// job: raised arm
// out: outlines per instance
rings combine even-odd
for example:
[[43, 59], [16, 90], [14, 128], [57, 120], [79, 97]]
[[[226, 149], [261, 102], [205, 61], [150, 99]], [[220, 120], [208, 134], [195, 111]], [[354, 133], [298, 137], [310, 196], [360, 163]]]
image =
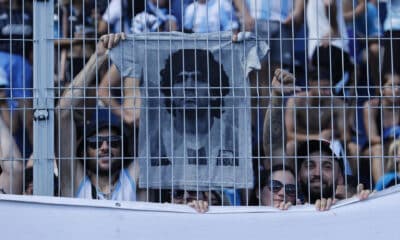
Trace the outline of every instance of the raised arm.
[[293, 11], [286, 19], [283, 23], [283, 24], [288, 25], [292, 24], [292, 23], [297, 26], [303, 24], [304, 16], [304, 4], [305, 0], [295, 0], [294, 3], [294, 7]]
[[270, 103], [268, 107], [264, 121], [264, 131], [263, 136], [264, 148], [264, 152], [266, 156], [281, 156], [284, 151], [285, 141], [286, 135], [283, 131], [284, 127], [284, 94], [299, 90], [295, 85], [295, 80], [292, 74], [281, 69], [277, 69], [274, 74], [274, 77], [272, 81], [272, 94]]
[[[121, 77], [119, 71], [115, 65], [112, 65], [108, 72], [103, 78], [100, 84], [99, 95], [104, 104], [110, 107], [112, 112], [123, 119], [126, 124], [131, 125], [138, 128], [139, 121], [141, 100], [140, 95], [139, 85], [140, 83], [139, 79], [133, 78], [128, 77], [123, 80], [123, 85], [121, 85]], [[123, 100], [122, 104], [118, 101], [112, 95], [111, 88], [123, 88]]]
[[357, 6], [355, 6], [354, 10], [350, 11], [344, 11], [343, 16], [346, 21], [354, 21], [353, 17], [353, 15], [355, 19], [365, 12], [365, 8], [366, 2], [365, 0], [358, 0], [358, 2]]
[[1, 169], [0, 180], [0, 193], [9, 194], [22, 194], [22, 162], [21, 155], [12, 135], [1, 117], [0, 118], [0, 165]]
[[92, 55], [88, 62], [82, 70], [67, 87], [62, 96], [57, 107], [56, 113], [60, 124], [59, 129], [58, 145], [59, 147], [58, 152], [60, 160], [61, 194], [64, 196], [72, 197], [84, 174], [81, 164], [75, 161], [77, 147], [76, 128], [72, 112], [83, 102], [88, 87], [96, 78], [97, 72], [107, 61], [107, 49], [111, 48], [117, 44], [121, 38], [125, 39], [125, 34], [109, 34], [101, 37], [97, 47], [96, 53]]
[[255, 20], [251, 15], [248, 8], [247, 4], [245, 0], [233, 0], [233, 2], [240, 16], [242, 27], [244, 27], [243, 31], [253, 31], [255, 24]]

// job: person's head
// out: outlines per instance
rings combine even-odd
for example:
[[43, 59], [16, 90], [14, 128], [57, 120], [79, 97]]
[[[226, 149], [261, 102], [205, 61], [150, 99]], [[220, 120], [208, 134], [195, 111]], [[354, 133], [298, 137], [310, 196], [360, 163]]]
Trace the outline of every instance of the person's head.
[[272, 167], [272, 170], [264, 170], [260, 172], [260, 179], [259, 186], [257, 183], [256, 190], [256, 196], [260, 201], [262, 205], [267, 206], [275, 206], [283, 202], [291, 202], [294, 206], [296, 203], [296, 184], [295, 175], [293, 171], [290, 167], [281, 165], [276, 165]]
[[121, 169], [121, 157], [123, 157], [122, 150], [124, 149], [123, 145], [124, 141], [121, 129], [122, 129], [122, 123], [120, 118], [110, 112], [106, 109], [101, 108], [94, 112], [90, 120], [87, 121], [84, 129], [86, 138], [81, 142], [79, 151], [82, 156], [87, 159], [88, 170], [102, 174], [109, 174], [109, 172], [113, 173]]
[[311, 59], [311, 64], [314, 69], [308, 74], [312, 76], [308, 77], [315, 81], [320, 80], [320, 86], [327, 86], [326, 90], [321, 93], [326, 94], [331, 94], [331, 89], [335, 87], [340, 81], [344, 80], [345, 73], [349, 73], [349, 77], [353, 71], [354, 67], [347, 53], [340, 48], [336, 47], [332, 45], [326, 46], [320, 46], [315, 50], [313, 55]]
[[215, 61], [211, 53], [206, 50], [196, 49], [185, 49], [176, 51], [166, 60], [164, 68], [160, 73], [161, 77], [161, 87], [163, 94], [166, 96], [165, 103], [168, 112], [171, 109], [185, 111], [201, 110], [206, 111], [211, 107], [211, 115], [220, 119], [221, 109], [224, 105], [223, 97], [229, 93], [229, 80], [224, 70], [222, 65]]
[[301, 189], [306, 197], [310, 197], [309, 202], [314, 203], [316, 199], [324, 198], [330, 198], [334, 197], [337, 184], [338, 185], [343, 183], [344, 166], [343, 159], [331, 149], [330, 142], [323, 140], [310, 140], [299, 145], [297, 155], [298, 165], [298, 181]]
[[176, 204], [186, 204], [191, 202], [195, 200], [201, 200], [205, 201], [210, 202], [210, 205], [221, 205], [221, 198], [219, 194], [217, 192], [213, 191], [199, 191], [179, 190], [174, 190], [173, 192], [171, 191], [168, 192], [168, 197], [172, 199], [170, 202]]

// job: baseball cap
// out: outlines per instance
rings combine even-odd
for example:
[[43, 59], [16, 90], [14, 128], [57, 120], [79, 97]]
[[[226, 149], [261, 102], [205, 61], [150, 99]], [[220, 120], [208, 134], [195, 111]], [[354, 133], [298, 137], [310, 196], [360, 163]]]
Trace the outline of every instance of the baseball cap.
[[303, 142], [298, 145], [297, 155], [298, 159], [298, 167], [300, 167], [303, 161], [307, 159], [308, 158], [304, 158], [312, 153], [317, 152], [323, 152], [334, 157], [342, 171], [344, 174], [344, 158], [341, 151], [337, 148], [330, 141], [321, 139], [314, 139], [307, 141]]
[[114, 129], [118, 131], [118, 133], [121, 133], [122, 124], [123, 124], [120, 118], [114, 114], [107, 108], [97, 108], [95, 112], [92, 115], [90, 119], [86, 121], [85, 128], [86, 137], [88, 137], [94, 134], [98, 131], [104, 128], [109, 128]]

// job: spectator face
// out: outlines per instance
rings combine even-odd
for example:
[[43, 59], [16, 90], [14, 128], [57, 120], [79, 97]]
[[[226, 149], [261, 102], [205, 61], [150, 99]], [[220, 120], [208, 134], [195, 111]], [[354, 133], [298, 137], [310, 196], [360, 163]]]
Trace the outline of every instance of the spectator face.
[[207, 82], [203, 80], [202, 72], [197, 71], [185, 71], [180, 73], [175, 77], [174, 82], [172, 88], [173, 100], [173, 106], [178, 109], [193, 110], [202, 109], [206, 109], [209, 105], [209, 96], [208, 92], [209, 86]]
[[337, 181], [339, 177], [340, 169], [339, 165], [333, 158], [332, 160], [332, 156], [326, 153], [317, 151], [310, 154], [309, 158], [301, 163], [299, 175], [301, 185], [305, 194], [307, 195], [307, 191], [311, 191], [310, 192], [311, 199], [318, 199], [322, 197], [332, 197], [333, 193], [334, 182], [337, 186]]
[[[269, 179], [266, 185], [261, 190], [261, 203], [266, 206], [275, 206], [283, 202], [290, 202], [295, 205], [296, 199], [296, 187], [295, 178], [291, 172], [287, 171], [279, 170], [272, 173], [271, 179]], [[272, 199], [272, 204], [270, 203]]]
[[217, 198], [213, 192], [211, 192], [211, 196], [209, 191], [193, 191], [179, 190], [175, 190], [173, 193], [173, 198], [172, 203], [177, 204], [186, 204], [191, 202], [195, 200], [199, 200], [208, 201], [209, 199], [209, 195], [211, 198], [211, 205], [218, 205], [220, 204]]
[[92, 170], [96, 169], [96, 162], [100, 172], [108, 172], [110, 168], [113, 164], [118, 162], [121, 155], [121, 136], [114, 130], [109, 131], [108, 127], [103, 129], [99, 130], [98, 135], [95, 134], [87, 138], [86, 144], [87, 148], [87, 155], [89, 158], [88, 165]]
[[384, 96], [393, 97], [398, 97], [400, 93], [400, 77], [397, 75], [396, 74], [393, 78], [391, 77], [387, 80], [383, 87], [383, 94]]

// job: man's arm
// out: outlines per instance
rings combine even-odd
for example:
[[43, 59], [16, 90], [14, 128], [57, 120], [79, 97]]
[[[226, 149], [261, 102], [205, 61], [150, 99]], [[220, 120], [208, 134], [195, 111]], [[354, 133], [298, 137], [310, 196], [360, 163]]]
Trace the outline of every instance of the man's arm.
[[353, 17], [356, 18], [358, 17], [365, 12], [365, 8], [366, 2], [365, 0], [358, 0], [358, 3], [354, 10], [350, 11], [347, 11], [343, 13], [343, 16], [346, 21], [352, 21], [354, 20]]
[[2, 171], [0, 175], [0, 193], [15, 194], [22, 194], [22, 170], [23, 172], [21, 154], [9, 130], [1, 117], [0, 118], [0, 166]]
[[299, 90], [294, 84], [294, 79], [293, 75], [288, 72], [284, 71], [278, 68], [275, 72], [274, 77], [272, 81], [272, 95], [270, 103], [268, 108], [266, 114], [264, 121], [264, 131], [263, 136], [264, 148], [264, 152], [266, 156], [282, 156], [282, 153], [284, 153], [285, 141], [286, 136], [283, 131], [284, 125], [284, 94]]
[[[100, 84], [99, 91], [99, 95], [104, 104], [111, 107], [111, 111], [115, 114], [123, 119], [125, 123], [131, 126], [138, 127], [141, 101], [140, 96], [140, 92], [139, 87], [140, 81], [137, 79], [128, 77], [123, 80], [123, 86], [121, 86], [121, 77], [119, 72], [116, 66], [112, 65], [108, 72], [103, 78]], [[110, 90], [114, 87], [123, 87], [124, 92], [122, 105], [114, 98], [113, 98]]]
[[74, 79], [69, 85], [64, 92], [57, 107], [56, 112], [60, 124], [59, 129], [59, 135], [58, 139], [60, 148], [58, 152], [60, 161], [61, 192], [63, 196], [73, 196], [75, 190], [83, 177], [83, 169], [80, 163], [75, 161], [77, 147], [76, 130], [72, 112], [75, 108], [80, 105], [90, 84], [96, 79], [97, 72], [100, 67], [107, 62], [107, 49], [111, 48], [117, 44], [121, 38], [125, 40], [125, 35], [121, 34], [109, 34], [101, 37], [98, 45], [96, 53], [91, 56], [88, 62], [83, 69]]
[[244, 27], [243, 31], [253, 31], [255, 24], [255, 20], [251, 15], [248, 8], [245, 0], [233, 0], [233, 2], [235, 6], [238, 10], [240, 17], [242, 25], [243, 25], [242, 28]]
[[294, 25], [299, 26], [303, 23], [304, 17], [304, 4], [305, 0], [295, 0], [294, 5], [295, 3], [294, 8], [292, 14], [289, 15], [283, 23], [283, 24], [288, 25], [292, 24], [293, 21]]

